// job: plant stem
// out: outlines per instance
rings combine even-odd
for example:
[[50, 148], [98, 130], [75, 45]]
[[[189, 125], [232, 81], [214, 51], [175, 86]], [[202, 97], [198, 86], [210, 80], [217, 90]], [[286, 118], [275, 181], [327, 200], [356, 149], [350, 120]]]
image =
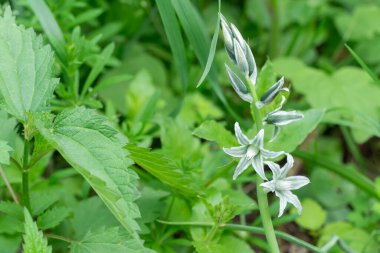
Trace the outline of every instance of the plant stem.
[[29, 170], [28, 166], [29, 154], [29, 142], [26, 138], [24, 141], [23, 166], [22, 175], [23, 202], [23, 203], [26, 208], [31, 212], [30, 200], [29, 189]]
[[44, 234], [45, 237], [55, 239], [66, 242], [71, 244], [72, 243], [77, 242], [73, 240], [65, 237], [63, 236], [53, 234], [45, 233]]
[[17, 196], [14, 191], [5, 173], [5, 172], [1, 166], [0, 167], [0, 174], [7, 188], [11, 195], [11, 196], [15, 203], [19, 204], [19, 202]]
[[[283, 239], [293, 243], [301, 246], [311, 251], [312, 252], [319, 253], [323, 253], [323, 251], [317, 247], [307, 242], [297, 238], [284, 232], [278, 231], [274, 231], [275, 234], [279, 237]], [[254, 233], [259, 234], [265, 234], [265, 229], [259, 227], [242, 225], [234, 224], [220, 224], [218, 227], [222, 229], [230, 230], [234, 230], [245, 231]], [[203, 222], [173, 222], [167, 221], [157, 220], [159, 223], [176, 226], [193, 226], [208, 227], [212, 227], [216, 224], [209, 222], [211, 223]], [[274, 252], [270, 247], [271, 253]]]
[[349, 127], [342, 126], [341, 129], [343, 136], [350, 152], [353, 156], [355, 160], [358, 164], [361, 170], [362, 169], [366, 169], [366, 165], [365, 161], [362, 156], [362, 155], [359, 150], [355, 143], [352, 135], [348, 128]]
[[[279, 247], [277, 241], [272, 222], [271, 216], [269, 210], [267, 195], [264, 191], [262, 187], [260, 186], [264, 181], [258, 176], [256, 181], [256, 185], [258, 202], [259, 209], [266, 237], [271, 253], [280, 253]], [[256, 105], [256, 101], [259, 101], [256, 92], [255, 87], [250, 81], [247, 77], [247, 83], [248, 81], [253, 100], [251, 104], [251, 111], [253, 119], [255, 122], [256, 128], [258, 133], [263, 127], [262, 119], [261, 117], [261, 113]]]

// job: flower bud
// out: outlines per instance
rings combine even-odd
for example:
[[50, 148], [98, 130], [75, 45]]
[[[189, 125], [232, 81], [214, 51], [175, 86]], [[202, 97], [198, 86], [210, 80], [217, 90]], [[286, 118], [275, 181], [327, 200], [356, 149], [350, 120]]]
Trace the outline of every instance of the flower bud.
[[303, 118], [304, 117], [301, 113], [294, 111], [286, 112], [288, 111], [278, 111], [276, 112], [270, 113], [265, 117], [264, 122], [267, 124], [269, 124], [277, 126], [281, 126], [289, 124], [295, 121], [297, 121]]
[[278, 81], [265, 92], [261, 97], [259, 102], [257, 103], [258, 107], [261, 107], [270, 104], [276, 97], [279, 93], [280, 91], [284, 91], [288, 92], [289, 90], [286, 88], [282, 88], [284, 84], [284, 77], [281, 77], [279, 81]]
[[253, 99], [248, 89], [245, 84], [228, 66], [229, 65], [225, 65], [231, 83], [235, 91], [243, 100], [247, 102], [252, 103]]

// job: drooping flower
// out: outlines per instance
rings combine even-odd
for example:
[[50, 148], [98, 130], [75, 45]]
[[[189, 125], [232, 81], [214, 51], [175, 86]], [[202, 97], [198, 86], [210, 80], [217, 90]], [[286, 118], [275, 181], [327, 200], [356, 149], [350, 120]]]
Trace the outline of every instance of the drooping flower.
[[235, 170], [233, 177], [234, 180], [251, 165], [258, 175], [263, 179], [267, 180], [264, 171], [264, 161], [275, 158], [286, 153], [282, 151], [278, 152], [269, 151], [264, 148], [264, 129], [261, 129], [258, 133], [253, 139], [249, 139], [246, 135], [243, 134], [239, 125], [237, 121], [235, 124], [235, 134], [240, 145], [240, 146], [228, 148], [223, 148], [224, 152], [233, 157], [240, 158], [240, 160]]
[[260, 108], [271, 103], [277, 96], [281, 91], [289, 92], [289, 89], [285, 87], [286, 88], [283, 88], [284, 82], [284, 77], [281, 77], [277, 82], [266, 91], [264, 93], [260, 98], [260, 101], [257, 101], [256, 104], [258, 108]]
[[297, 196], [290, 191], [296, 190], [310, 183], [310, 181], [307, 177], [303, 176], [291, 176], [287, 177], [289, 170], [293, 167], [294, 161], [293, 157], [289, 154], [287, 154], [287, 162], [282, 168], [277, 164], [270, 161], [266, 161], [265, 164], [267, 164], [273, 173], [273, 177], [271, 181], [265, 182], [261, 184], [265, 192], [274, 192], [277, 197], [279, 197], [280, 203], [279, 213], [279, 217], [283, 215], [285, 209], [288, 202], [295, 206], [300, 215], [302, 211], [302, 207], [300, 202]]

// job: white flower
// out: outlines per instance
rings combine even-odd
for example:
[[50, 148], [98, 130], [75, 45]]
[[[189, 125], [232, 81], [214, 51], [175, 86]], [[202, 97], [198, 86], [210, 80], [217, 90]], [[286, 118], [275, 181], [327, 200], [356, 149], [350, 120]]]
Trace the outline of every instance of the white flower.
[[280, 201], [279, 217], [282, 215], [288, 202], [295, 206], [298, 211], [299, 216], [302, 211], [302, 207], [300, 202], [297, 196], [292, 193], [291, 190], [295, 190], [300, 188], [310, 183], [310, 181], [307, 177], [303, 176], [293, 176], [287, 177], [289, 170], [293, 167], [294, 161], [293, 157], [288, 154], [287, 157], [287, 162], [281, 169], [278, 164], [269, 161], [265, 162], [271, 170], [273, 174], [273, 179], [270, 181], [262, 183], [261, 185], [264, 189], [265, 192], [274, 192], [277, 197], [279, 197]]
[[241, 158], [235, 170], [233, 177], [234, 180], [252, 164], [254, 169], [261, 178], [267, 180], [264, 171], [264, 159], [269, 158], [269, 159], [274, 158], [286, 153], [282, 151], [278, 152], [274, 152], [264, 149], [264, 129], [261, 129], [257, 135], [251, 140], [247, 136], [243, 134], [237, 121], [235, 124], [235, 134], [239, 143], [242, 146], [227, 148], [223, 148], [224, 152], [231, 156], [238, 158]]

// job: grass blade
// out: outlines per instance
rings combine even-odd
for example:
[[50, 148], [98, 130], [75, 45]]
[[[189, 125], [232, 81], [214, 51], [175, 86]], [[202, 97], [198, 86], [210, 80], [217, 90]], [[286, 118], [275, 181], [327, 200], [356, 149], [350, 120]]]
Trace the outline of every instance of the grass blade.
[[179, 72], [182, 85], [183, 95], [187, 91], [188, 70], [185, 47], [183, 39], [181, 33], [179, 24], [172, 5], [170, 0], [156, 0], [156, 2], [163, 24], [173, 55], [175, 64]]
[[365, 70], [368, 74], [373, 80], [376, 84], [380, 85], [380, 81], [377, 76], [368, 66], [358, 54], [347, 44], [345, 44], [345, 46], [355, 60], [361, 67], [364, 71]]
[[65, 64], [67, 59], [65, 48], [66, 43], [62, 32], [57, 22], [54, 17], [53, 13], [52, 13], [47, 5], [44, 0], [28, 0], [29, 3], [32, 9], [39, 21], [49, 40], [57, 54], [60, 60]]

